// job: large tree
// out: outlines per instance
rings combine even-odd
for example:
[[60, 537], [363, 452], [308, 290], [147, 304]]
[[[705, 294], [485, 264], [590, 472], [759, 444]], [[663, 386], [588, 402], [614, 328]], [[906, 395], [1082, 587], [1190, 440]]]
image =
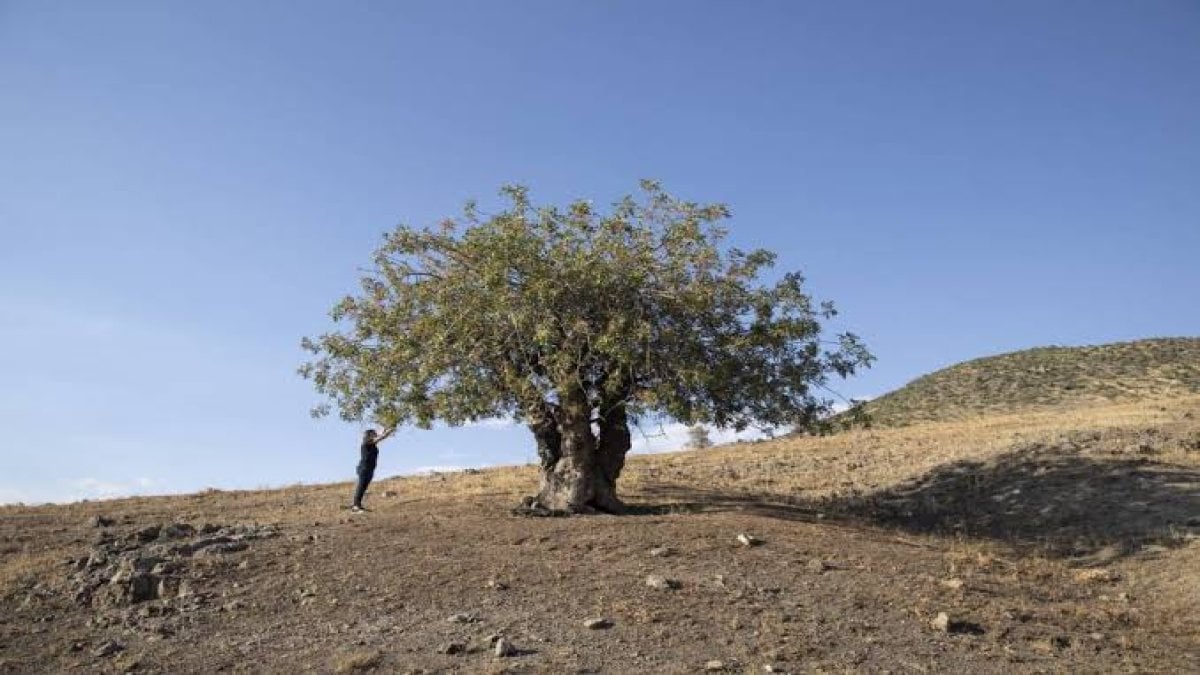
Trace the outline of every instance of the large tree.
[[[631, 425], [647, 415], [741, 430], [750, 425], [807, 427], [821, 422], [830, 413], [831, 401], [821, 393], [831, 375], [846, 377], [872, 360], [859, 338], [847, 333], [823, 340], [821, 322], [836, 314], [831, 303], [814, 304], [797, 272], [782, 274], [771, 284], [759, 278], [777, 259], [771, 252], [722, 248], [727, 207], [677, 200], [652, 181], [643, 181], [641, 191], [600, 212], [587, 200], [561, 207], [535, 206], [522, 186], [502, 189], [508, 203], [503, 211], [485, 216], [470, 202], [460, 217], [423, 230], [402, 225], [386, 235], [361, 283], [361, 292], [342, 299], [330, 313], [341, 329], [302, 342], [315, 358], [300, 369], [348, 420], [429, 428], [436, 420], [453, 425], [504, 416], [525, 424], [535, 437], [541, 472], [537, 507], [574, 512], [623, 510], [615, 488], [631, 443]], [[327, 403], [313, 414], [330, 412]]]

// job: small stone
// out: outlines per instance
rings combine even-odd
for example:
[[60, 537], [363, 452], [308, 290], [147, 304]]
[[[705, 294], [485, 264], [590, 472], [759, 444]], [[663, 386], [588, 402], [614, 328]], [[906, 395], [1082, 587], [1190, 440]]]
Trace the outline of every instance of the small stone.
[[188, 524], [184, 523], [173, 523], [161, 529], [158, 539], [177, 539], [189, 537], [195, 535], [195, 528]]
[[115, 520], [101, 515], [96, 515], [88, 522], [92, 527], [101, 528], [109, 527], [115, 524]]
[[170, 575], [180, 571], [182, 566], [178, 562], [169, 560], [156, 563], [151, 569], [150, 573], [156, 576], [161, 576]]
[[717, 672], [725, 670], [725, 663], [720, 660], [709, 660], [704, 665], [704, 670], [710, 672]]
[[964, 587], [964, 580], [957, 578], [951, 578], [953, 579], [942, 580], [941, 585], [949, 589], [954, 590], [958, 590]]
[[109, 640], [99, 645], [92, 653], [94, 657], [101, 658], [108, 657], [118, 653], [125, 649], [124, 645], [115, 641]]
[[243, 551], [249, 548], [249, 544], [243, 541], [234, 541], [236, 542], [218, 543], [205, 547], [197, 553], [201, 555], [212, 556], [221, 555]]
[[737, 536], [737, 541], [742, 545], [748, 547], [754, 547], [762, 544], [764, 541], [752, 535], [746, 533], [742, 533]]
[[832, 568], [828, 563], [822, 560], [813, 558], [809, 560], [806, 565], [807, 570], [814, 574], [821, 574]]
[[500, 658], [515, 656], [517, 652], [516, 648], [511, 642], [504, 638], [498, 638], [494, 644], [494, 655]]
[[464, 644], [459, 642], [451, 642], [441, 646], [437, 651], [442, 654], [453, 655], [461, 654], [465, 652], [466, 648]]
[[940, 612], [930, 623], [931, 627], [941, 632], [948, 633], [950, 632], [951, 622], [949, 615], [944, 612]]
[[478, 618], [470, 614], [462, 613], [456, 613], [447, 618], [447, 622], [454, 623], [465, 624], [478, 622]]
[[645, 580], [645, 584], [650, 587], [662, 590], [674, 590], [682, 587], [679, 581], [665, 577], [661, 575], [648, 575]]
[[491, 579], [486, 582], [486, 587], [495, 590], [499, 590], [501, 591], [506, 590], [510, 587], [505, 583], [495, 579]]
[[607, 629], [613, 627], [613, 622], [606, 618], [590, 618], [585, 620], [583, 625], [587, 628], [594, 630]]
[[153, 576], [139, 573], [133, 573], [128, 579], [127, 588], [130, 602], [137, 603], [151, 600], [157, 597], [158, 584]]
[[675, 552], [670, 547], [664, 546], [658, 546], [660, 547], [655, 547], [649, 550], [649, 555], [653, 557], [666, 557], [671, 555]]

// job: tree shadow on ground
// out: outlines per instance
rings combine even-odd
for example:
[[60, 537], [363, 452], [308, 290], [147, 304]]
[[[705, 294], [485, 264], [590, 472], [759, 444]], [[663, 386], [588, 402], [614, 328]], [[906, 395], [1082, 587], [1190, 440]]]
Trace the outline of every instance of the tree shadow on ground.
[[919, 477], [872, 493], [817, 499], [775, 494], [751, 494], [664, 484], [650, 486], [639, 494], [651, 503], [634, 509], [642, 513], [733, 510], [789, 520], [816, 521], [819, 517], [886, 527], [908, 532], [995, 540], [1055, 557], [1104, 556], [1105, 560], [1135, 553], [1147, 545], [1176, 546], [1186, 542], [1186, 535], [1200, 535], [1200, 469], [1135, 457], [1084, 454], [1074, 447], [1031, 445], [985, 461], [963, 460], [940, 466]]

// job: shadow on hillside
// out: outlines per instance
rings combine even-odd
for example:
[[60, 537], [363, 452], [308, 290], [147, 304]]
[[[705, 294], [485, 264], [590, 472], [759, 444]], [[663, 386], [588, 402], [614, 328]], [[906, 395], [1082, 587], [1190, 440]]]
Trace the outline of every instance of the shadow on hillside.
[[883, 526], [909, 532], [993, 539], [1059, 558], [1102, 554], [1106, 559], [1131, 554], [1148, 544], [1175, 546], [1184, 543], [1183, 533], [1200, 533], [1200, 470], [1138, 458], [1081, 455], [1077, 450], [1034, 445], [986, 461], [959, 461], [941, 466], [918, 478], [875, 492], [839, 498], [807, 500], [793, 495], [752, 494], [693, 489], [679, 485], [654, 485], [640, 494], [651, 503], [640, 508], [641, 512], [734, 510], [788, 520], [817, 521], [820, 513], [829, 519]]

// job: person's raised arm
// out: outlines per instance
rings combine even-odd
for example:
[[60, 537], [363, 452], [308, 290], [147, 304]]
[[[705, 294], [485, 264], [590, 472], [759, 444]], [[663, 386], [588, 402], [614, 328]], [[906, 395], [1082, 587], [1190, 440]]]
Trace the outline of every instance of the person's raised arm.
[[390, 427], [384, 431], [381, 435], [377, 437], [376, 441], [377, 443], [387, 439], [389, 437], [396, 431], [396, 427]]

